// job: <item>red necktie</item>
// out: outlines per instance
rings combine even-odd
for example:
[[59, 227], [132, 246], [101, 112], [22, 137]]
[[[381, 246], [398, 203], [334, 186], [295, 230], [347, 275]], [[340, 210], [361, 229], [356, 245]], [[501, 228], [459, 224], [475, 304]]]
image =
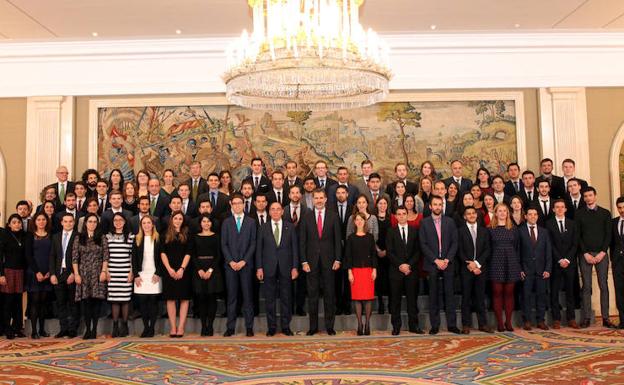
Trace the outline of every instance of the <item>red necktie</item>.
[[292, 219], [295, 224], [297, 224], [298, 220], [297, 211], [297, 207], [299, 206], [296, 206], [293, 208]]
[[318, 211], [317, 224], [317, 229], [319, 237], [320, 238], [322, 238], [323, 225], [322, 220], [321, 211]]

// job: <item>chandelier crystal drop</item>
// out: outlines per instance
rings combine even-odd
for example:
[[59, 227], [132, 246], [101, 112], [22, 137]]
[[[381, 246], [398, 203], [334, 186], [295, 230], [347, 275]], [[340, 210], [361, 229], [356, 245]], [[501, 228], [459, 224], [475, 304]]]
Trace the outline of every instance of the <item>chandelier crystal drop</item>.
[[388, 95], [388, 85], [391, 75], [388, 62], [389, 52], [387, 44], [371, 29], [364, 30], [359, 21], [359, 8], [365, 0], [247, 0], [253, 12], [253, 31], [250, 35], [246, 30], [227, 49], [227, 69], [223, 76], [226, 86], [226, 98], [231, 103], [249, 108], [279, 111], [314, 111], [333, 110], [366, 106], [382, 101]]

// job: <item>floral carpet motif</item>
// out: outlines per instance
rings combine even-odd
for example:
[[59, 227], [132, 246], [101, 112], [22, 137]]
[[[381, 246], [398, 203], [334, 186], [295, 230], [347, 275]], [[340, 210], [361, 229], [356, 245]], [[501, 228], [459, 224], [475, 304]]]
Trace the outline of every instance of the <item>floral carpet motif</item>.
[[400, 385], [443, 384], [489, 384], [494, 385], [521, 384], [624, 384], [624, 332], [591, 328], [583, 330], [568, 329], [509, 333], [460, 335], [442, 334], [434, 336], [403, 335], [396, 337], [381, 332], [369, 337], [357, 337], [350, 333], [340, 333], [335, 337], [308, 337], [204, 338], [189, 336], [179, 340], [165, 338], [149, 339], [120, 339], [100, 338], [94, 341], [45, 339], [39, 340], [0, 340], [0, 384], [52, 385], [97, 384], [156, 384], [197, 385], [220, 384], [262, 385]]

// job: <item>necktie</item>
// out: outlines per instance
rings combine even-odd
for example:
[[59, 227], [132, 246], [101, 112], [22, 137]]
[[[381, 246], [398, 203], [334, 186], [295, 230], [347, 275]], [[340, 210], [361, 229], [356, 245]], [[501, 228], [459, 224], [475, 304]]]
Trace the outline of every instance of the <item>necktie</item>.
[[241, 218], [239, 215], [236, 219], [236, 223], [237, 231], [238, 232], [240, 233], [242, 221], [241, 222]]
[[292, 220], [295, 225], [298, 221], [298, 217], [297, 212], [298, 206], [294, 206], [292, 212]]
[[575, 210], [576, 209], [578, 208], [577, 201], [578, 200], [573, 200], [573, 205]]
[[277, 193], [277, 201], [281, 204], [282, 204], [281, 193], [279, 190]]
[[60, 201], [63, 202], [64, 202], [65, 198], [65, 184], [61, 182], [59, 192]]
[[519, 183], [520, 182], [516, 181], [514, 183], [514, 188], [517, 193], [519, 190]]
[[535, 231], [535, 226], [530, 226], [530, 236], [533, 246], [537, 241], [537, 239]]
[[103, 198], [99, 198], [99, 210], [102, 211], [104, 210], [104, 200]]
[[248, 214], [250, 210], [250, 204], [249, 200], [246, 200], [245, 207], [245, 214]]
[[401, 226], [402, 239], [405, 245], [406, 243], [407, 245], [407, 239], [406, 230], [405, 226]]
[[460, 184], [460, 178], [455, 178], [455, 182], [458, 184]]
[[213, 191], [211, 194], [211, 204], [213, 208], [214, 209], [216, 205], [216, 193]]
[[473, 259], [476, 259], [476, 237], [477, 239], [476, 227], [473, 223], [471, 226], [470, 224], [470, 230], [472, 238], [473, 244], [473, 248], [474, 252], [473, 255]]
[[156, 206], [156, 198], [154, 197], [151, 198], [150, 211], [150, 215], [154, 215], [154, 213]]
[[442, 237], [441, 230], [441, 218], [436, 218], [435, 220], [434, 218], [434, 223], [436, 230], [438, 238], [438, 243], [440, 255], [441, 255], [442, 248], [441, 237]]
[[323, 225], [322, 220], [321, 212], [319, 209], [317, 219], [317, 229], [319, 237], [320, 238], [322, 238]]
[[566, 232], [565, 231], [563, 224], [563, 221], [561, 220], [559, 221], [560, 231], [562, 233]]
[[193, 179], [192, 197], [194, 201], [195, 200], [197, 199], [198, 189], [198, 181], [195, 179]]
[[343, 223], [344, 221], [344, 204], [340, 204], [340, 218]]
[[378, 193], [376, 192], [374, 193], [373, 194], [373, 203], [377, 204], [375, 203], [377, 203]]
[[325, 187], [325, 180], [321, 180], [319, 181], [320, 183], [320, 187], [323, 188]]
[[254, 189], [257, 189], [259, 184], [259, 176], [258, 178], [257, 176], [253, 178], [255, 179], [254, 185]]
[[80, 211], [82, 206], [82, 199], [79, 199], [77, 205], [77, 210]]
[[67, 249], [68, 241], [68, 233], [64, 231], [63, 233], [62, 248], [63, 253], [62, 258], [61, 269], [66, 269], [66, 257], [65, 259]]
[[260, 224], [263, 225], [265, 223], [264, 218], [264, 214], [261, 214], [260, 217]]
[[548, 215], [548, 204], [547, 206], [548, 201], [544, 200], [542, 202], [543, 205], [544, 215]]
[[278, 245], [279, 245], [280, 236], [280, 232], [279, 227], [277, 221], [275, 224], [274, 234], [274, 238], [277, 246]]
[[624, 234], [624, 220], [620, 220], [620, 236], [623, 236]]
[[526, 194], [528, 195], [528, 200], [530, 201], [534, 200], [532, 198], [532, 191], [530, 191]]

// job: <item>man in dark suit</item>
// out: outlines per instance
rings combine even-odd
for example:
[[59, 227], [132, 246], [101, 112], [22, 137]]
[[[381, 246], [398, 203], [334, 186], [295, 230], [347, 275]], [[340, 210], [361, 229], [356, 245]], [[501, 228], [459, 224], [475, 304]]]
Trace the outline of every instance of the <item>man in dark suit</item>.
[[56, 170], [57, 183], [56, 182], [47, 186], [46, 189], [51, 187], [55, 189], [56, 195], [56, 207], [60, 207], [64, 202], [66, 194], [70, 192], [74, 192], [74, 183], [68, 180], [69, 173], [66, 166], [59, 166]]
[[185, 183], [189, 186], [191, 194], [190, 196], [193, 202], [197, 202], [200, 195], [208, 191], [208, 187], [205, 179], [201, 175], [201, 163], [198, 161], [193, 161], [190, 166], [189, 173], [190, 173], [189, 178]]
[[[429, 334], [437, 334], [440, 326], [440, 317], [439, 290], [443, 289], [448, 331], [459, 335], [460, 331], [456, 325], [456, 313], [454, 293], [454, 263], [458, 247], [456, 227], [453, 218], [443, 215], [443, 198], [433, 195], [429, 204], [431, 211], [431, 215], [421, 221], [419, 232], [420, 247], [424, 257], [423, 269], [429, 273], [429, 286], [430, 290], [429, 301], [431, 329]], [[439, 288], [441, 279], [443, 283], [443, 288]]]
[[336, 191], [338, 186], [343, 186], [347, 189], [348, 195], [347, 201], [349, 205], [354, 205], [356, 200], [360, 193], [357, 187], [349, 183], [349, 172], [347, 168], [342, 166], [337, 169], [336, 175], [338, 183], [333, 185], [329, 186], [327, 190], [328, 198], [328, 203], [333, 206], [336, 202]]
[[548, 180], [551, 186], [551, 196], [555, 199], [561, 198], [565, 195], [566, 191], [566, 186], [564, 182], [563, 178], [553, 174], [553, 163], [552, 159], [548, 158], [543, 158], [540, 163], [540, 176], [536, 178], [536, 183], [538, 183], [542, 180]]
[[[150, 203], [150, 215], [161, 219], [168, 214], [170, 200], [165, 194], [161, 192], [160, 181], [156, 178], [151, 178], [148, 183], [148, 188]], [[161, 220], [161, 224], [163, 223]]]
[[284, 175], [282, 171], [277, 170], [272, 173], [271, 178], [272, 187], [267, 196], [268, 203], [269, 205], [274, 202], [278, 202], [284, 207], [288, 205], [289, 201], [288, 194], [288, 190], [284, 186]]
[[510, 196], [519, 195], [522, 190], [523, 190], [524, 186], [522, 179], [520, 177], [520, 168], [519, 163], [513, 162], [508, 164], [507, 169], [507, 174], [509, 179], [505, 183], [504, 193]]
[[567, 209], [566, 216], [571, 219], [575, 219], [577, 211], [587, 206], [585, 202], [582, 195], [582, 189], [580, 181], [575, 178], [573, 178], [567, 181], [567, 192], [564, 196], [566, 203]]
[[[544, 330], [548, 330], [545, 321], [546, 298], [547, 288], [552, 268], [552, 248], [549, 234], [545, 227], [538, 226], [539, 213], [537, 207], [529, 207], [525, 215], [526, 225], [521, 225], [518, 230], [519, 236], [519, 246], [522, 269], [521, 276], [524, 281], [523, 286], [523, 307], [524, 329], [531, 330], [531, 313], [533, 298], [535, 301], [536, 316], [537, 328]], [[540, 183], [548, 184], [548, 182], [544, 181]]]
[[547, 220], [549, 220], [554, 215], [553, 210], [553, 204], [554, 200], [550, 197], [550, 186], [548, 181], [544, 180], [539, 182], [538, 189], [538, 194], [537, 205], [534, 205], [534, 207], [538, 208], [539, 219], [538, 220], [538, 224], [540, 227], [544, 227]]
[[470, 190], [472, 186], [472, 181], [468, 178], [463, 178], [463, 163], [459, 160], [453, 160], [450, 165], [451, 167], [452, 176], [444, 180], [444, 182], [447, 188], [454, 180], [459, 186], [459, 193], [465, 192]]
[[78, 211], [76, 207], [76, 197], [73, 192], [69, 192], [65, 194], [63, 210], [55, 213], [52, 222], [52, 234], [56, 233], [62, 230], [62, 225], [61, 225], [63, 214], [67, 213], [71, 214], [74, 218], [74, 222], [76, 227], [79, 218], [85, 214]]
[[[241, 183], [240, 192], [243, 198], [244, 211], [245, 215], [253, 217], [255, 212], [254, 202], [254, 189], [252, 180], [247, 179]], [[226, 216], [229, 216], [231, 213], [230, 209], [226, 212]]]
[[[171, 217], [171, 213], [173, 213], [177, 211], [181, 211], [182, 205], [182, 198], [177, 195], [173, 195], [169, 201], [168, 214], [164, 216], [159, 219], [160, 223], [161, 231], [163, 234], [167, 231]], [[184, 214], [184, 224], [188, 226], [193, 222], [191, 217]]]
[[307, 212], [301, 219], [300, 226], [300, 259], [303, 271], [307, 274], [307, 281], [310, 329], [306, 334], [310, 336], [318, 333], [318, 305], [320, 290], [322, 286], [324, 295], [324, 309], [325, 325], [328, 335], [335, 335], [334, 325], [335, 317], [335, 273], [341, 266], [342, 251], [341, 242], [340, 225], [337, 215], [326, 207], [327, 198], [325, 190], [318, 188], [313, 192], [314, 206], [313, 210]]
[[251, 160], [251, 164], [252, 174], [246, 177], [243, 182], [247, 181], [251, 182], [254, 194], [261, 193], [266, 194], [270, 191], [272, 187], [271, 182], [268, 177], [263, 174], [264, 163], [263, 163], [262, 159], [257, 157]]
[[220, 233], [220, 227], [223, 219], [216, 218], [214, 214], [210, 200], [209, 201], [204, 193], [204, 198], [200, 198], [198, 202], [198, 215], [196, 218], [192, 218], [189, 227], [189, 231], [191, 234], [195, 234], [199, 233], [201, 228], [200, 223], [202, 218], [202, 214], [206, 214], [209, 215], [212, 222], [212, 231], [218, 234]]
[[549, 233], [552, 245], [553, 264], [551, 280], [551, 309], [554, 329], [560, 329], [561, 325], [560, 294], [562, 289], [565, 289], [566, 301], [566, 317], [568, 326], [574, 329], [579, 329], [575, 319], [575, 305], [574, 284], [578, 277], [576, 273], [578, 268], [577, 257], [577, 231], [575, 222], [565, 216], [567, 210], [565, 201], [562, 199], [556, 199], [553, 205], [554, 216], [549, 219], [546, 223], [546, 227]]
[[489, 230], [478, 224], [478, 215], [476, 209], [472, 206], [467, 206], [464, 212], [465, 225], [461, 225], [458, 229], [458, 249], [462, 287], [462, 334], [469, 334], [472, 323], [472, 304], [475, 308], [480, 332], [492, 333], [493, 329], [488, 326], [485, 302], [486, 274], [486, 266], [491, 254]]
[[607, 255], [608, 249], [611, 244], [612, 230], [612, 221], [610, 211], [597, 205], [597, 197], [596, 190], [590, 186], [583, 191], [583, 198], [586, 204], [585, 208], [579, 209], [575, 215], [575, 220], [577, 224], [579, 245], [579, 261], [582, 283], [582, 313], [581, 328], [588, 328], [591, 322], [592, 308], [591, 302], [593, 270], [595, 266], [600, 294], [600, 303], [603, 326], [609, 328], [615, 327], [608, 318], [609, 312], [609, 300], [608, 277], [609, 260]]
[[68, 337], [72, 338], [76, 337], [79, 323], [79, 309], [75, 302], [75, 287], [74, 276], [72, 268], [72, 254], [73, 246], [77, 233], [74, 229], [75, 222], [74, 217], [70, 214], [66, 214], [62, 216], [61, 224], [63, 230], [53, 235], [49, 262], [50, 282], [54, 287], [56, 298], [56, 304], [60, 326], [60, 331], [54, 338]]
[[87, 195], [86, 197], [87, 189], [86, 185], [82, 181], [78, 181], [74, 183], [74, 193], [76, 197], [76, 209], [82, 213], [86, 213], [86, 200], [88, 199]]
[[[191, 193], [190, 189], [190, 185], [185, 183], [181, 183], [177, 189], [177, 194], [182, 200], [181, 210], [183, 214], [191, 218], [195, 218], [198, 214], [197, 209], [197, 203], [199, 199], [195, 200], [195, 201], [191, 199], [190, 195]], [[204, 192], [200, 197], [205, 195]]]
[[584, 180], [575, 176], [575, 161], [569, 158], [562, 161], [562, 170], [563, 174], [562, 178], [563, 182], [560, 187], [562, 195], [566, 192], [565, 189], [567, 186], [569, 179], [576, 178], [579, 182], [581, 186], [581, 191], [585, 191], [588, 186], [588, 182]]
[[302, 188], [303, 186], [303, 180], [299, 176], [299, 171], [297, 162], [293, 161], [294, 160], [290, 160], [285, 164], [286, 172], [284, 188], [288, 191], [292, 186], [296, 185]]
[[[144, 216], [150, 216], [149, 210], [150, 208], [150, 200], [148, 196], [139, 197], [137, 202], [138, 214], [131, 217], [129, 221], [130, 230], [134, 235], [138, 234], [140, 227], [140, 222]], [[152, 217], [156, 229], [159, 233], [161, 232], [159, 219], [155, 217]], [[213, 227], [214, 230], [214, 224]]]
[[389, 195], [384, 192], [382, 188], [381, 180], [381, 176], [377, 173], [370, 173], [368, 180], [367, 189], [361, 192], [363, 194], [367, 196], [369, 202], [368, 209], [370, 213], [376, 213], [376, 205], [378, 200], [383, 197], [389, 201], [387, 202], [391, 202]]
[[328, 176], [328, 167], [326, 162], [322, 160], [318, 160], [315, 164], [314, 173], [315, 177], [314, 180], [317, 188], [320, 188], [326, 191], [333, 185], [337, 185], [337, 182]]
[[399, 226], [389, 228], [386, 237], [386, 254], [389, 264], [390, 301], [389, 308], [391, 315], [392, 335], [399, 335], [401, 327], [401, 303], [403, 292], [405, 292], [407, 303], [408, 324], [409, 332], [419, 334], [424, 333], [419, 326], [418, 313], [418, 261], [420, 257], [420, 251], [418, 239], [418, 231], [414, 228], [410, 228], [407, 223], [407, 211], [404, 206], [399, 206], [395, 213]]
[[[293, 224], [297, 233], [297, 239], [301, 239], [300, 232], [301, 226], [299, 226], [301, 217], [309, 210], [301, 199], [302, 197], [302, 188], [297, 185], [292, 185], [289, 189], [289, 205], [285, 207], [283, 217], [284, 220]], [[298, 276], [295, 281], [293, 287], [294, 292], [293, 296], [294, 300], [294, 312], [299, 316], [306, 316], [307, 314], [304, 309], [306, 294], [306, 281], [307, 277], [303, 274], [302, 266], [298, 264]]]
[[209, 201], [212, 208], [211, 217], [222, 220], [226, 212], [230, 210], [229, 197], [219, 190], [220, 181], [218, 173], [212, 173], [208, 175], [207, 184], [208, 190], [198, 197], [198, 202], [203, 201]]
[[98, 215], [102, 215], [104, 211], [106, 211], [111, 205], [108, 195], [108, 183], [102, 179], [97, 182], [96, 187], [96, 194], [95, 198], [97, 199], [98, 203]]
[[615, 291], [616, 305], [619, 315], [619, 329], [624, 329], [624, 197], [621, 196], [616, 199], [616, 205], [619, 216], [612, 219], [612, 232], [613, 230], [610, 254], [611, 256], [612, 271]]
[[[267, 209], [268, 203], [266, 195], [258, 192], [254, 197], [254, 209], [249, 216], [256, 222], [256, 231], [259, 231], [260, 227], [267, 223], [270, 219], [269, 214]], [[252, 279], [253, 307], [254, 311], [254, 316], [258, 316], [261, 308], [259, 307], [260, 301], [261, 281], [257, 279], [255, 273]]]
[[22, 229], [28, 229], [31, 218], [32, 207], [28, 200], [19, 200], [16, 205], [16, 212], [20, 217], [22, 221]]
[[496, 204], [501, 203], [505, 203], [510, 206], [511, 199], [512, 197], [504, 193], [504, 181], [503, 177], [499, 175], [495, 175], [492, 179], [492, 184], [491, 182], [493, 192], [492, 193], [495, 199]]
[[537, 188], [535, 184], [535, 177], [533, 171], [529, 170], [525, 170], [522, 175], [523, 187], [520, 192], [519, 195], [523, 202], [523, 207], [526, 211], [526, 208], [537, 205], [538, 203], [538, 197], [539, 193]]
[[112, 191], [109, 196], [110, 206], [107, 210], [105, 210], [101, 216], [100, 224], [103, 234], [107, 234], [109, 232], [113, 230], [113, 217], [115, 213], [121, 213], [124, 217], [126, 219], [126, 223], [129, 222], [132, 215], [131, 211], [122, 208], [123, 198], [121, 192], [117, 191]]
[[225, 275], [227, 287], [227, 329], [224, 336], [228, 337], [234, 335], [236, 323], [238, 294], [240, 286], [243, 299], [242, 311], [245, 319], [246, 335], [251, 338], [254, 334], [253, 328], [254, 315], [252, 301], [252, 282], [254, 255], [256, 244], [256, 226], [253, 220], [244, 214], [244, 205], [242, 195], [234, 194], [231, 199], [232, 215], [224, 220], [221, 230], [221, 243], [223, 255], [225, 262]]
[[415, 183], [407, 180], [408, 170], [407, 166], [404, 162], [400, 162], [395, 165], [394, 171], [395, 171], [396, 180], [386, 186], [386, 193], [393, 201], [395, 198], [395, 191], [396, 183], [399, 181], [403, 182], [406, 188], [406, 194], [415, 195], [418, 193], [418, 185]]
[[[444, 181], [439, 180], [434, 182], [432, 196], [435, 195], [442, 199], [442, 213], [446, 216], [453, 217], [455, 212], [455, 202], [448, 202], [446, 199], [447, 189], [446, 185]], [[424, 217], [428, 217], [432, 214], [430, 205], [426, 205], [423, 210]]]
[[298, 267], [299, 263], [296, 230], [293, 224], [282, 219], [283, 209], [279, 202], [272, 202], [269, 211], [271, 220], [261, 226], [257, 235], [256, 256], [257, 279], [264, 282], [268, 331], [267, 336], [274, 336], [277, 328], [276, 311], [276, 295], [279, 291], [280, 303], [281, 329], [283, 334], [290, 336], [294, 335], [290, 329], [292, 301], [292, 281], [298, 277]]
[[[350, 284], [348, 278], [348, 271], [345, 269], [338, 269], [335, 274], [336, 278], [335, 285], [336, 307], [336, 314], [339, 315], [343, 314], [350, 315], [351, 313], [351, 297]], [[348, 188], [340, 184], [336, 189], [335, 193], [337, 202], [330, 206], [337, 214], [340, 223], [341, 235], [342, 255], [345, 252], [346, 232], [348, 220], [353, 210], [353, 206], [349, 205], [348, 200]]]

